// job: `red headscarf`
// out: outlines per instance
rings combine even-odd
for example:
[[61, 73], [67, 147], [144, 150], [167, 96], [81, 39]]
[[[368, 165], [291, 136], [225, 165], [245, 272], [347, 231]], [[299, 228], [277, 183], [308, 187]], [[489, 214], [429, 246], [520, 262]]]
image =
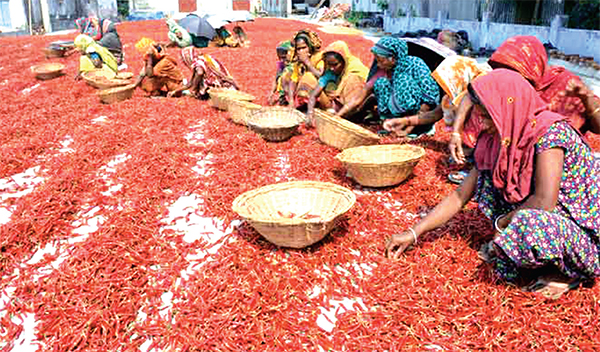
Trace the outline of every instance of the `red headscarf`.
[[558, 113], [567, 117], [571, 125], [583, 134], [589, 129], [585, 116], [586, 110], [583, 104], [579, 98], [566, 96], [565, 92], [567, 85], [570, 80], [580, 81], [580, 78], [561, 66], [548, 66], [548, 58], [544, 47], [540, 40], [533, 36], [516, 36], [506, 40], [493, 54], [489, 60], [490, 65], [500, 64], [518, 72], [532, 84], [544, 102], [548, 104], [551, 111]]
[[511, 203], [520, 202], [530, 194], [534, 167], [535, 145], [541, 136], [545, 134], [550, 126], [558, 121], [565, 120], [564, 116], [548, 111], [546, 105], [528, 82], [524, 80], [522, 76], [516, 72], [504, 69], [497, 69], [473, 81], [472, 86], [481, 102], [486, 108], [492, 119], [497, 130], [497, 134], [491, 135], [486, 133], [480, 134], [475, 153], [475, 160], [479, 169], [493, 169], [493, 185], [502, 192], [505, 199]]

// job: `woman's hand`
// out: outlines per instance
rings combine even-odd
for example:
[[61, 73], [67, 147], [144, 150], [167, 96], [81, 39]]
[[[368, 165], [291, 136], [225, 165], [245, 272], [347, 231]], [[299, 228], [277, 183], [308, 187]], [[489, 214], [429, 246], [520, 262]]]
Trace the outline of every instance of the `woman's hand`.
[[566, 95], [569, 96], [573, 97], [577, 97], [581, 99], [585, 99], [589, 94], [590, 96], [590, 92], [588, 88], [584, 83], [579, 80], [572, 79], [568, 81], [566, 89]]
[[297, 54], [299, 61], [308, 66], [311, 64], [310, 59], [309, 53], [305, 51], [301, 51], [297, 53]]
[[457, 132], [452, 132], [449, 144], [450, 154], [457, 164], [465, 164], [466, 160], [462, 146], [462, 139], [461, 134]]
[[399, 234], [394, 234], [391, 238], [387, 240], [386, 245], [386, 254], [387, 258], [396, 260], [405, 250], [415, 242], [416, 237], [412, 231], [405, 231]]
[[396, 118], [385, 120], [383, 124], [383, 128], [388, 131], [395, 133], [399, 136], [403, 137], [409, 134], [415, 127], [408, 124], [408, 118], [403, 117], [401, 118]]
[[308, 111], [307, 110], [306, 116], [306, 120], [305, 125], [308, 127], [312, 127], [315, 125], [314, 120], [314, 111], [312, 110]]

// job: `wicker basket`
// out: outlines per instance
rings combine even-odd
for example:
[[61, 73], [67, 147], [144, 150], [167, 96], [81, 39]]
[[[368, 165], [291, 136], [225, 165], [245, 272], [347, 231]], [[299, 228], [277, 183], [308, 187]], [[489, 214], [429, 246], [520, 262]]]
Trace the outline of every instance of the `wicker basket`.
[[365, 146], [346, 149], [335, 157], [344, 164], [352, 178], [362, 185], [372, 187], [384, 187], [398, 184], [405, 180], [412, 172], [414, 167], [425, 154], [425, 150], [421, 147], [407, 144], [400, 145], [397, 144], [387, 145]]
[[301, 123], [305, 121], [305, 115], [294, 109], [283, 107], [264, 107], [248, 115], [246, 121], [247, 125], [254, 131], [260, 135], [266, 140], [271, 141], [283, 141], [289, 139], [298, 128]]
[[89, 85], [98, 89], [107, 89], [122, 86], [128, 85], [132, 83], [129, 79], [117, 79], [114, 73], [101, 70], [95, 70], [93, 71], [84, 72], [81, 76]]
[[44, 55], [47, 58], [57, 58], [66, 56], [68, 49], [64, 48], [49, 47], [43, 49]]
[[63, 73], [62, 71], [65, 67], [65, 65], [58, 63], [46, 63], [31, 67], [31, 69], [37, 79], [44, 80], [52, 79], [62, 75]]
[[101, 90], [98, 92], [101, 102], [108, 104], [118, 102], [132, 98], [135, 88], [135, 84], [130, 84], [130, 85], [112, 88]]
[[246, 120], [248, 115], [263, 107], [260, 105], [256, 104], [246, 101], [239, 100], [228, 97], [224, 99], [231, 100], [227, 102], [229, 114], [232, 121], [239, 124], [246, 125]]
[[343, 187], [331, 183], [307, 181], [295, 181], [270, 185], [246, 192], [235, 199], [232, 206], [233, 211], [245, 219], [264, 237], [269, 241], [279, 246], [285, 247], [302, 248], [313, 244], [324, 238], [336, 225], [336, 220], [346, 213], [356, 202], [356, 198], [353, 192]]
[[315, 109], [314, 114], [315, 121], [317, 132], [321, 141], [326, 144], [342, 150], [349, 148], [368, 145], [373, 145], [378, 143], [380, 139], [376, 134], [342, 118], [330, 114], [321, 110]]
[[228, 110], [229, 104], [230, 99], [225, 98], [230, 98], [242, 101], [254, 101], [255, 97], [247, 93], [239, 91], [234, 89], [216, 88], [212, 88], [207, 92], [209, 93], [211, 105], [216, 108], [222, 110]]

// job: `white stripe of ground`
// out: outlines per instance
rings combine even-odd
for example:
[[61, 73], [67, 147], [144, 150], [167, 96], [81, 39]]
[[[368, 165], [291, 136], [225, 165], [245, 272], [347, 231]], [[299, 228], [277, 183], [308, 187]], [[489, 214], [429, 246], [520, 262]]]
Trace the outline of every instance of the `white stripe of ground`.
[[[172, 308], [176, 300], [173, 293], [181, 284], [208, 262], [212, 260], [212, 258], [227, 241], [234, 241], [228, 237], [241, 222], [236, 220], [228, 224], [216, 217], [204, 216], [204, 200], [200, 194], [189, 194], [179, 198], [168, 206], [168, 214], [161, 221], [164, 225], [160, 231], [172, 230], [182, 235], [185, 243], [193, 243], [198, 241], [198, 248], [195, 252], [188, 255], [185, 259], [189, 264], [187, 268], [180, 273], [180, 277], [176, 279], [172, 288], [161, 295], [162, 305], [159, 314], [162, 320], [168, 320], [172, 315]], [[190, 131], [185, 137], [189, 144], [207, 148], [216, 141], [207, 139], [202, 132], [204, 122], [190, 127]], [[200, 153], [191, 155], [198, 161], [191, 169], [199, 175], [204, 176], [212, 175], [214, 171], [211, 166], [211, 154]], [[150, 304], [147, 300], [145, 306], [138, 311], [136, 321], [139, 325], [149, 318], [144, 309]], [[140, 347], [140, 351], [146, 352], [152, 343], [152, 339], [147, 339]], [[150, 269], [161, 270], [158, 265]]]

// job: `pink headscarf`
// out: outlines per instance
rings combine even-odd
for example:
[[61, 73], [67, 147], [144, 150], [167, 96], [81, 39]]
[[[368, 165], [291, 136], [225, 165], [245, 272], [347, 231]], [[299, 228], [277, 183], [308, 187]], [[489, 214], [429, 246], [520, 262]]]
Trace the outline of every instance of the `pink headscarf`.
[[546, 104], [539, 96], [534, 89], [519, 73], [505, 69], [497, 69], [471, 82], [473, 89], [493, 120], [497, 133], [493, 135], [482, 133], [479, 138], [475, 152], [475, 160], [479, 170], [493, 170], [493, 183], [502, 193], [507, 202], [514, 203], [520, 202], [530, 194], [534, 170], [535, 145], [541, 136], [545, 134], [550, 126], [558, 121], [566, 120], [566, 117], [549, 111]]

